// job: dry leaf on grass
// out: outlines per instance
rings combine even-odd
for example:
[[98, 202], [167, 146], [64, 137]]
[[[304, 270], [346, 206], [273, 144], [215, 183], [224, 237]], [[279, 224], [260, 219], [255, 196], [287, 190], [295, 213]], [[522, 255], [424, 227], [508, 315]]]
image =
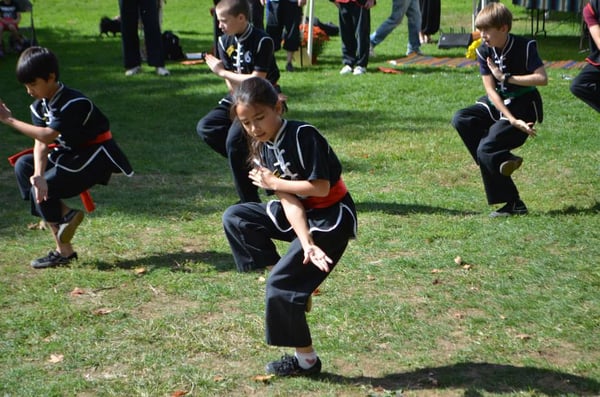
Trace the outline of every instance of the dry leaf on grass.
[[62, 362], [64, 359], [64, 355], [60, 354], [51, 354], [50, 359], [49, 357], [48, 362], [55, 364], [56, 363]]
[[252, 379], [257, 382], [270, 383], [271, 380], [273, 379], [275, 375], [256, 375], [258, 376], [254, 376]]
[[370, 281], [374, 281], [376, 278], [372, 275], [367, 275], [367, 280]]
[[434, 269], [430, 272], [433, 274], [441, 273], [443, 271], [439, 269]]
[[217, 382], [221, 382], [225, 380], [225, 377], [222, 375], [216, 375], [213, 377], [213, 381]]
[[134, 269], [134, 274], [137, 275], [142, 275], [146, 273], [147, 273], [147, 269], [144, 267], [139, 267]]
[[70, 293], [71, 296], [76, 296], [85, 295], [86, 293], [87, 292], [83, 289], [78, 287], [75, 287]]
[[105, 315], [109, 314], [115, 310], [113, 309], [105, 308], [102, 308], [92, 311], [92, 314], [99, 316], [101, 315]]
[[177, 390], [171, 394], [171, 397], [181, 397], [187, 395], [188, 393], [187, 391], [179, 390]]
[[461, 256], [457, 256], [454, 258], [454, 262], [458, 265], [464, 264], [463, 263], [463, 261]]
[[532, 338], [531, 335], [527, 334], [518, 334], [517, 333], [516, 338], [523, 340], [528, 340]]

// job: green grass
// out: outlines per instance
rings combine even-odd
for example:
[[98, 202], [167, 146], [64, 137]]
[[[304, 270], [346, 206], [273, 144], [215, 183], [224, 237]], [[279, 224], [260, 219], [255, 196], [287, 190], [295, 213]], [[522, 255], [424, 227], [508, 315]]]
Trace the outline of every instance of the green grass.
[[[405, 53], [407, 35], [405, 23], [380, 45], [365, 77], [341, 76], [340, 38], [331, 39], [317, 65], [282, 75], [281, 84], [289, 98], [290, 118], [306, 120], [322, 129], [344, 164], [345, 178], [359, 209], [359, 234], [315, 300], [309, 319], [316, 347], [324, 363], [324, 374], [317, 379], [272, 379], [268, 384], [254, 380], [267, 362], [290, 350], [265, 346], [263, 319], [264, 277], [263, 273], [237, 274], [222, 231], [221, 213], [237, 199], [225, 161], [203, 144], [195, 134], [195, 122], [222, 97], [225, 86], [202, 65], [169, 64], [170, 78], [157, 78], [148, 67], [143, 74], [126, 79], [122, 70], [119, 38], [98, 38], [98, 18], [117, 15], [117, 2], [56, 0], [51, 4], [35, 0], [35, 20], [40, 43], [53, 49], [60, 58], [64, 82], [89, 94], [110, 118], [112, 130], [137, 172], [132, 179], [116, 175], [109, 186], [92, 189], [98, 209], [86, 217], [74, 241], [81, 259], [71, 267], [34, 272], [27, 263], [52, 248], [49, 232], [26, 229], [34, 220], [19, 198], [9, 163], [0, 167], [0, 394], [7, 396], [169, 396], [184, 390], [190, 395], [325, 396], [600, 396], [600, 273], [598, 269], [600, 254], [600, 143], [597, 114], [570, 94], [568, 86], [578, 70], [549, 69], [550, 84], [541, 88], [546, 115], [538, 136], [516, 151], [526, 160], [514, 177], [531, 212], [527, 217], [490, 220], [478, 171], [449, 122], [454, 111], [473, 102], [483, 92], [476, 68], [403, 67], [401, 75], [379, 74], [375, 68]], [[210, 1], [169, 0], [166, 7], [164, 27], [180, 35], [185, 52], [207, 51], [211, 46]], [[579, 51], [578, 22], [570, 15], [552, 14], [547, 24], [547, 37], [538, 36], [539, 49], [545, 60], [584, 59]], [[0, 95], [17, 117], [27, 120], [30, 99], [13, 77], [15, 56], [0, 59]], [[470, 30], [470, 2], [443, 1], [442, 30]], [[31, 145], [30, 140], [0, 125], [0, 159]], [[316, 14], [322, 21], [337, 21], [335, 6], [324, 1], [316, 3]], [[514, 33], [529, 33], [526, 10], [510, 5], [515, 15]], [[464, 56], [464, 49], [440, 50], [429, 44], [422, 50], [436, 56]], [[389, 3], [380, 3], [372, 12], [374, 26], [389, 15]], [[469, 268], [456, 265], [454, 257], [461, 256]], [[52, 354], [63, 358], [52, 363]]]

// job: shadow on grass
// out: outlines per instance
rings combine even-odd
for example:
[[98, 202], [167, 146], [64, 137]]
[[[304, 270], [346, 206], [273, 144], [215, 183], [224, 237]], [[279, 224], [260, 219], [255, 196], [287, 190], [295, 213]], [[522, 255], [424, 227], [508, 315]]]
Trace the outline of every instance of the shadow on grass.
[[432, 214], [457, 215], [462, 216], [479, 214], [478, 212], [457, 210], [439, 207], [417, 204], [407, 204], [384, 202], [356, 202], [357, 212], [381, 212], [393, 215], [406, 215], [418, 213], [425, 214]]
[[600, 383], [593, 379], [550, 369], [487, 363], [458, 363], [451, 365], [440, 367], [418, 369], [412, 372], [389, 374], [383, 377], [378, 378], [363, 376], [349, 377], [328, 373], [322, 373], [319, 379], [328, 382], [334, 382], [342, 384], [358, 384], [383, 388], [387, 390], [418, 390], [465, 389], [465, 396], [482, 396], [483, 392], [494, 393], [535, 392], [550, 396], [556, 396], [568, 394], [583, 396], [597, 396], [600, 391]]
[[203, 251], [201, 252], [171, 252], [158, 254], [145, 257], [113, 262], [107, 262], [101, 261], [95, 263], [96, 268], [101, 271], [110, 271], [116, 268], [128, 270], [145, 267], [147, 272], [160, 268], [168, 268], [174, 272], [194, 272], [199, 265], [209, 266], [220, 272], [235, 271], [235, 265], [232, 257], [230, 253], [219, 252], [215, 251]]
[[596, 202], [589, 207], [585, 208], [578, 208], [573, 206], [569, 206], [565, 208], [557, 210], [548, 211], [546, 214], [551, 216], [570, 215], [585, 215], [600, 214], [600, 202]]

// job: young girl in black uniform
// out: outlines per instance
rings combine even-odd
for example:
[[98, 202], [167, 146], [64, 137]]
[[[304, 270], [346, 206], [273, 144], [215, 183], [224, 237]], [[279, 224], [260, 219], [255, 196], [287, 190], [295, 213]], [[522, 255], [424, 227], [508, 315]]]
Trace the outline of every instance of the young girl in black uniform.
[[510, 34], [512, 23], [512, 14], [503, 4], [494, 2], [483, 8], [476, 18], [475, 25], [481, 34], [482, 44], [476, 51], [486, 96], [480, 98], [476, 104], [456, 112], [452, 122], [473, 158], [479, 166], [489, 204], [507, 203], [502, 207], [491, 213], [490, 217], [496, 217], [527, 214], [527, 210], [510, 175], [521, 166], [523, 159], [512, 154], [511, 150], [523, 145], [528, 136], [535, 136], [534, 124], [543, 120], [542, 100], [536, 86], [546, 85], [548, 80], [543, 63], [538, 53], [535, 41]]
[[83, 212], [68, 208], [62, 199], [76, 196], [97, 184], [107, 185], [112, 173], [123, 173], [131, 177], [133, 171], [126, 157], [113, 139], [106, 116], [83, 94], [67, 87], [59, 81], [59, 68], [56, 56], [46, 48], [30, 47], [23, 52], [18, 61], [16, 71], [18, 80], [25, 85], [28, 93], [37, 100], [30, 106], [33, 124], [26, 123], [13, 117], [11, 111], [0, 100], [0, 121], [34, 140], [33, 154], [23, 154], [15, 163], [15, 171], [22, 198], [31, 202], [31, 214], [40, 217], [48, 223], [56, 243], [56, 249], [49, 252], [47, 256], [31, 261], [31, 267], [43, 268], [67, 264], [78, 257], [70, 241], [83, 218]]
[[[256, 166], [248, 175], [255, 185], [276, 196], [278, 200], [261, 203], [241, 203], [228, 208], [223, 216], [224, 227], [238, 270], [243, 271], [272, 267], [266, 286], [266, 340], [269, 345], [295, 347], [295, 356], [284, 355], [281, 360], [269, 363], [266, 368], [267, 372], [281, 376], [308, 375], [320, 373], [321, 362], [312, 346], [311, 336], [305, 314], [306, 305], [312, 293], [324, 280], [340, 259], [350, 239], [355, 237], [357, 223], [355, 207], [341, 177], [341, 165], [336, 155], [325, 139], [314, 126], [303, 122], [282, 119], [283, 105], [272, 85], [262, 78], [250, 78], [241, 83], [234, 96], [232, 111], [243, 127], [251, 142], [250, 154]], [[290, 241], [290, 247], [282, 258], [278, 253], [272, 239]]]

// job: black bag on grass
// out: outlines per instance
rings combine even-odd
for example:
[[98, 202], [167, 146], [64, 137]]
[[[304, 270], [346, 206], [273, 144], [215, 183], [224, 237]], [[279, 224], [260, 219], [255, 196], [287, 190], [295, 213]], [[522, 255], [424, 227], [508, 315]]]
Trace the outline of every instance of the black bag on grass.
[[163, 47], [165, 54], [165, 58], [169, 60], [178, 60], [185, 59], [185, 55], [179, 42], [179, 37], [171, 31], [166, 31], [162, 33]]

